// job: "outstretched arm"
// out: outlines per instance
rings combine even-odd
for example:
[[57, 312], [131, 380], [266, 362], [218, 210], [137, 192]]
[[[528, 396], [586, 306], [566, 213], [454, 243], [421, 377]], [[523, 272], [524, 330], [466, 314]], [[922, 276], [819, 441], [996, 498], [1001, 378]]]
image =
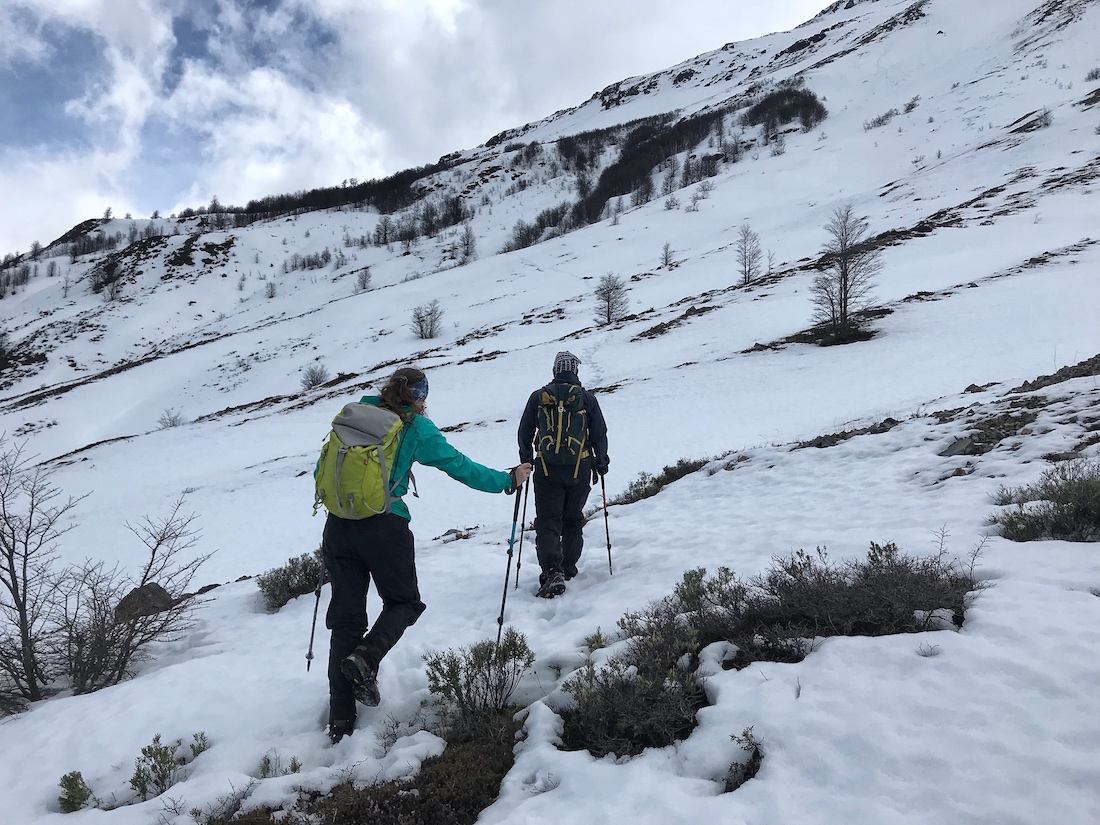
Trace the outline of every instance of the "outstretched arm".
[[513, 476], [510, 472], [494, 470], [467, 457], [449, 443], [433, 422], [422, 416], [418, 416], [416, 422], [419, 438], [413, 460], [425, 465], [440, 469], [452, 478], [474, 489], [490, 493], [507, 492], [515, 488]]

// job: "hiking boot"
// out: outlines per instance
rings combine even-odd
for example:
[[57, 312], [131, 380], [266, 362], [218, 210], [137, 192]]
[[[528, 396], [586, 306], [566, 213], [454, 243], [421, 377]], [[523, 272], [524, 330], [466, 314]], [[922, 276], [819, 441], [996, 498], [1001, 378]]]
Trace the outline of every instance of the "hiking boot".
[[377, 667], [369, 663], [360, 652], [356, 650], [340, 662], [340, 669], [345, 678], [352, 683], [355, 699], [366, 706], [375, 707], [380, 703], [380, 694], [377, 684]]
[[571, 568], [566, 568], [564, 572], [564, 579], [567, 583], [578, 575], [578, 570], [575, 566]]
[[346, 736], [350, 736], [354, 731], [355, 720], [337, 719], [339, 720], [330, 720], [326, 730], [332, 744], [336, 744]]
[[544, 598], [552, 598], [562, 595], [566, 592], [565, 580], [563, 574], [559, 572], [554, 572], [540, 576], [540, 587], [536, 594], [537, 597]]

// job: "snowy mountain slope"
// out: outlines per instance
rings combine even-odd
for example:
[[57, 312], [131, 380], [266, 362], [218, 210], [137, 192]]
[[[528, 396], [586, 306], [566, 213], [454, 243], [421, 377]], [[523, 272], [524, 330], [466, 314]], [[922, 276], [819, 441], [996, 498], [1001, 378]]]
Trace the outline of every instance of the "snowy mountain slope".
[[[583, 657], [582, 637], [668, 591], [687, 567], [728, 565], [752, 574], [777, 553], [823, 545], [841, 559], [888, 538], [917, 553], [945, 523], [960, 555], [980, 540], [995, 487], [1035, 481], [1048, 454], [1082, 443], [1097, 404], [1095, 376], [1058, 385], [1058, 402], [1025, 434], [977, 460], [939, 456], [969, 423], [928, 414], [978, 403], [1005, 412], [1008, 388], [1100, 353], [1096, 178], [1100, 172], [1100, 98], [1085, 76], [1100, 64], [1098, 2], [871, 2], [834, 6], [796, 30], [725, 47], [650, 76], [622, 81], [581, 105], [464, 151], [423, 182], [427, 198], [464, 193], [479, 259], [454, 266], [455, 227], [408, 248], [344, 245], [377, 229], [379, 213], [351, 208], [289, 215], [239, 228], [199, 228], [205, 217], [150, 222], [176, 234], [132, 246], [120, 298], [107, 303], [87, 286], [99, 253], [72, 262], [60, 245], [47, 252], [59, 268], [0, 300], [5, 330], [22, 349], [48, 356], [1, 373], [0, 429], [49, 463], [66, 494], [88, 493], [61, 552], [133, 567], [142, 553], [124, 523], [163, 514], [183, 492], [202, 529], [203, 581], [228, 582], [264, 571], [317, 546], [321, 519], [309, 519], [309, 471], [333, 413], [400, 364], [414, 362], [430, 374], [429, 413], [463, 452], [497, 468], [514, 464], [517, 415], [562, 347], [580, 354], [585, 384], [598, 388], [611, 429], [610, 493], [680, 457], [748, 455], [732, 472], [697, 473], [649, 500], [610, 511], [616, 575], [606, 575], [602, 531], [590, 528], [585, 571], [565, 600], [534, 603], [523, 588], [509, 595], [508, 621], [527, 634], [540, 659], [524, 701], [550, 694]], [[610, 818], [601, 789], [618, 782], [640, 821], [1019, 821], [1093, 822], [1098, 802], [1095, 724], [1077, 687], [1095, 682], [1096, 634], [1061, 639], [1061, 628], [1094, 625], [1100, 574], [1092, 548], [1045, 542], [1039, 550], [994, 539], [983, 560], [998, 587], [982, 595], [963, 633], [941, 640], [942, 658], [915, 657], [916, 639], [838, 640], [797, 666], [768, 666], [758, 675], [716, 673], [705, 724], [683, 745], [621, 764], [554, 750], [555, 717], [536, 703], [526, 745], [487, 821], [543, 821], [568, 804], [581, 822]], [[173, 738], [204, 728], [215, 743], [179, 792], [200, 807], [244, 780], [268, 747], [304, 760], [307, 784], [322, 788], [347, 768], [363, 778], [398, 775], [441, 746], [426, 734], [381, 757], [373, 741], [385, 715], [362, 716], [356, 737], [330, 750], [320, 733], [325, 677], [301, 668], [312, 605], [302, 598], [274, 616], [263, 613], [250, 581], [219, 588], [192, 637], [166, 648], [132, 682], [85, 697], [58, 697], [0, 724], [0, 791], [17, 823], [51, 819], [58, 777], [76, 768], [99, 790], [124, 793], [131, 760], [158, 730]], [[789, 127], [781, 155], [728, 111], [722, 130], [745, 148], [738, 163], [721, 163], [696, 211], [684, 211], [700, 183], [675, 191], [681, 207], [666, 210], [663, 196], [593, 224], [504, 255], [516, 221], [576, 198], [577, 181], [552, 141], [672, 111], [687, 116], [751, 100], [751, 89], [798, 75], [826, 103], [830, 116], [808, 134]], [[385, 662], [383, 711], [409, 717], [426, 692], [422, 653], [494, 635], [512, 502], [479, 494], [426, 470], [412, 506], [427, 613]], [[873, 340], [839, 348], [782, 342], [811, 325], [808, 293], [832, 209], [851, 202], [885, 248]], [[764, 774], [734, 795], [718, 795], [714, 785], [736, 753], [728, 735], [751, 723], [773, 749]], [[737, 286], [735, 237], [746, 221], [775, 255], [775, 272], [748, 287]], [[631, 317], [604, 328], [594, 324], [593, 286], [608, 271], [628, 280]], [[445, 308], [442, 337], [422, 342], [407, 328], [412, 308], [435, 298]], [[823, 450], [791, 449], [793, 443], [890, 419], [903, 424]], [[284, 261], [329, 250], [347, 256], [344, 266], [283, 272]], [[117, 823], [155, 821], [156, 801], [106, 814]], [[301, 390], [301, 370], [322, 362], [334, 377], [325, 387]], [[614, 163], [626, 131], [605, 144], [592, 176]], [[290, 781], [263, 781], [256, 802], [286, 796]], [[103, 233], [143, 231], [148, 219], [101, 224]], [[791, 700], [791, 683], [822, 686], [811, 702]], [[477, 526], [473, 540], [443, 544], [444, 530]], [[189, 424], [157, 430], [166, 409], [180, 411]], [[370, 266], [370, 289], [356, 293], [356, 270]], [[692, 148], [697, 157], [716, 151], [717, 134]], [[900, 112], [879, 128], [864, 126], [894, 108]], [[532, 142], [540, 144], [531, 164], [518, 159]], [[36, 742], [33, 767], [18, 742]], [[523, 581], [535, 578], [528, 544]], [[675, 264], [658, 263], [667, 242]]]

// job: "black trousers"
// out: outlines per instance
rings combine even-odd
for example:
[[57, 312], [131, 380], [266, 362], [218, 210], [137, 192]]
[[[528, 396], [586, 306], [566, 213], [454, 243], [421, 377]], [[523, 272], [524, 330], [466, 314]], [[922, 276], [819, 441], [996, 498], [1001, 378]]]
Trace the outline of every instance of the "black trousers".
[[575, 576], [583, 547], [584, 508], [590, 491], [591, 463], [586, 459], [581, 461], [576, 479], [573, 475], [574, 465], [548, 465], [545, 473], [537, 460], [532, 475], [535, 499], [536, 551], [543, 576], [557, 571], [568, 577]]
[[[389, 513], [361, 520], [346, 520], [329, 514], [324, 528], [322, 552], [331, 583], [331, 597], [326, 616], [326, 626], [331, 632], [328, 668], [330, 700], [330, 720], [354, 720], [356, 713], [352, 687], [339, 670], [339, 663], [359, 646], [375, 666], [397, 642], [408, 627], [415, 623], [426, 607], [420, 598], [415, 567], [414, 538], [406, 518]], [[383, 606], [372, 628], [367, 632], [367, 593], [372, 577]]]

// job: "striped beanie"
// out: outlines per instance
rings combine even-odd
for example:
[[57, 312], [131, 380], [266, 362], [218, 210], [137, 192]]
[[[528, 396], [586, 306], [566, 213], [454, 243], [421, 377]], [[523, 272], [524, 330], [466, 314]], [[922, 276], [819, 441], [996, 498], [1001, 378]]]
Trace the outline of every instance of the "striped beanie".
[[576, 374], [581, 362], [577, 356], [568, 351], [561, 351], [556, 354], [553, 367], [553, 373], [555, 376], [563, 372], [570, 372]]

